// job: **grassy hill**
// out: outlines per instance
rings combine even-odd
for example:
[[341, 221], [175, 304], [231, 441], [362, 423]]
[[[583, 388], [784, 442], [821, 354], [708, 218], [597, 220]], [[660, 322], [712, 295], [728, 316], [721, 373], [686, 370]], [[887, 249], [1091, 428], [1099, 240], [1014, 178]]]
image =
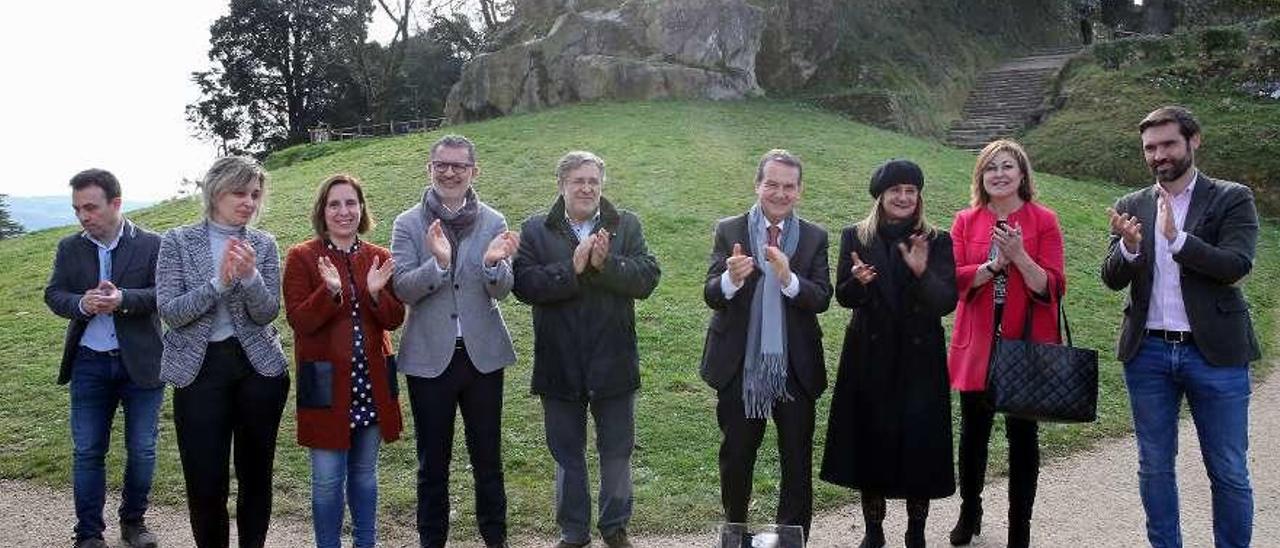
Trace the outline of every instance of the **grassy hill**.
[[[835, 231], [863, 216], [868, 209], [867, 180], [872, 167], [892, 156], [912, 158], [924, 166], [929, 213], [934, 221], [948, 226], [953, 212], [966, 206], [973, 156], [934, 144], [844, 121], [836, 115], [778, 102], [709, 103], [664, 102], [581, 106], [451, 128], [476, 140], [482, 173], [476, 188], [482, 198], [506, 214], [510, 225], [549, 206], [554, 196], [553, 162], [566, 150], [584, 148], [598, 152], [608, 161], [607, 197], [642, 218], [648, 240], [664, 271], [658, 291], [637, 307], [643, 386], [637, 402], [638, 446], [635, 456], [636, 508], [633, 532], [699, 530], [719, 516], [714, 395], [696, 376], [708, 311], [700, 299], [714, 220], [743, 211], [753, 202], [752, 181], [757, 157], [771, 147], [787, 147], [806, 159], [806, 181], [801, 213]], [[73, 230], [65, 226], [0, 243], [0, 382], [0, 476], [69, 486], [70, 462], [66, 390], [54, 384], [65, 322], [47, 311], [41, 297], [57, 239]], [[1119, 366], [1111, 357], [1123, 295], [1105, 290], [1096, 276], [1106, 241], [1105, 207], [1126, 190], [1120, 186], [1040, 175], [1040, 198], [1061, 215], [1067, 244], [1069, 304], [1078, 343], [1103, 350], [1100, 421], [1087, 426], [1042, 426], [1043, 446], [1051, 459], [1128, 430], [1130, 422]], [[332, 172], [350, 172], [362, 178], [378, 225], [368, 239], [386, 245], [394, 216], [421, 198], [427, 145], [438, 135], [425, 135], [300, 147], [273, 156], [268, 208], [259, 225], [277, 236], [283, 248], [308, 237], [307, 211], [316, 185]], [[521, 360], [507, 374], [503, 441], [513, 533], [552, 533], [553, 465], [544, 445], [540, 406], [528, 392], [532, 339], [529, 308], [510, 299], [502, 305]], [[385, 447], [381, 459], [382, 519], [405, 525], [413, 524], [415, 461], [412, 438]], [[1280, 282], [1280, 250], [1276, 249], [1277, 226], [1267, 224], [1248, 291], [1262, 340], [1274, 341]], [[295, 444], [291, 411], [281, 429], [275, 477], [278, 513], [309, 514], [307, 454]], [[162, 417], [156, 497], [160, 503], [181, 504], [183, 490], [169, 403]], [[461, 434], [452, 472], [455, 534], [474, 537], [473, 503]], [[757, 468], [755, 517], [766, 521], [773, 514], [778, 478], [772, 428]], [[132, 217], [157, 231], [197, 219], [199, 206], [190, 200], [160, 204]], [[848, 311], [835, 307], [822, 317], [830, 375], [834, 373]], [[850, 492], [817, 482], [816, 506], [822, 510], [851, 499]], [[119, 484], [120, 435], [111, 453], [112, 482]], [[822, 444], [828, 396], [820, 401], [817, 443]], [[1002, 447], [993, 448], [993, 473], [1004, 469]]]

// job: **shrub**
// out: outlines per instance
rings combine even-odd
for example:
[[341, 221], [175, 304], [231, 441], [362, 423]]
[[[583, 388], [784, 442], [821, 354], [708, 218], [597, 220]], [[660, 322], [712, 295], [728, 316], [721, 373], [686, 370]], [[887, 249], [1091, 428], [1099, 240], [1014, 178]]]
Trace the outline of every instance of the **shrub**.
[[1280, 17], [1274, 17], [1263, 21], [1259, 25], [1259, 35], [1266, 40], [1276, 41], [1280, 41]]
[[1243, 29], [1236, 27], [1218, 27], [1206, 29], [1200, 32], [1199, 36], [1202, 52], [1206, 55], [1212, 57], [1237, 56], [1248, 46], [1248, 35]]
[[1111, 70], [1115, 70], [1127, 65], [1132, 60], [1135, 40], [1119, 40], [1115, 41], [1095, 44], [1091, 49], [1091, 53], [1101, 66]]
[[1156, 37], [1145, 37], [1140, 39], [1135, 40], [1133, 45], [1139, 54], [1142, 60], [1147, 63], [1162, 64], [1172, 62], [1175, 58], [1175, 49], [1176, 45], [1173, 40]]

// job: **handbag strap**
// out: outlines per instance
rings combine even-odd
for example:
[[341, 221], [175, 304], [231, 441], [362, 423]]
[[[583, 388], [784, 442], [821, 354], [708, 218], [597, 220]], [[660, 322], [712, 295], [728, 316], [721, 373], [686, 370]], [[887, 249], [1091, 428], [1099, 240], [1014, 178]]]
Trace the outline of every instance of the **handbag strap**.
[[1068, 319], [1065, 310], [1065, 306], [1063, 302], [1063, 296], [1061, 291], [1058, 291], [1056, 295], [1057, 299], [1059, 319], [1059, 335], [1061, 336], [1065, 328], [1065, 335], [1066, 345], [1069, 347], [1073, 347], [1072, 337]]

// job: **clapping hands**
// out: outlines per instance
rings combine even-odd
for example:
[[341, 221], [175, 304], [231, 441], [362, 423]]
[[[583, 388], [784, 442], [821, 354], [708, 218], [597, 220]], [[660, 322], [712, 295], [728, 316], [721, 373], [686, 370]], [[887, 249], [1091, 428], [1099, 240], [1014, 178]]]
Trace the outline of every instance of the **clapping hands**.
[[588, 264], [597, 270], [603, 269], [604, 263], [608, 256], [611, 242], [611, 235], [606, 229], [603, 228], [580, 241], [573, 254], [573, 265], [576, 275], [584, 272]]
[[518, 233], [509, 230], [496, 235], [489, 244], [484, 257], [484, 262], [486, 266], [493, 267], [499, 262], [513, 256], [519, 248], [520, 238]]
[[863, 262], [856, 251], [851, 251], [850, 256], [853, 263], [851, 273], [858, 282], [864, 286], [875, 280], [878, 274], [874, 265]]
[[[909, 242], [899, 242], [898, 247], [904, 261], [913, 273], [918, 277], [922, 275], [927, 267], [929, 251], [929, 243], [927, 237], [923, 234], [914, 234], [908, 237]], [[1021, 245], [1021, 240], [1019, 237], [1019, 245]]]
[[232, 237], [228, 242], [219, 270], [219, 278], [223, 286], [229, 286], [238, 280], [245, 280], [251, 277], [256, 270], [256, 252], [249, 242]]
[[1024, 247], [1022, 228], [1018, 226], [1007, 224], [998, 224], [992, 228], [992, 242], [997, 246], [998, 258], [1003, 264], [1016, 263], [1030, 259]]
[[85, 292], [80, 301], [80, 306], [84, 312], [90, 315], [103, 314], [112, 314], [121, 304], [124, 293], [108, 280], [102, 280], [98, 286]]
[[387, 284], [391, 279], [393, 275], [395, 267], [395, 260], [389, 256], [384, 264], [379, 257], [375, 256], [366, 277], [366, 284], [369, 294], [376, 300], [380, 291], [385, 288]]
[[1119, 213], [1109, 207], [1107, 210], [1110, 220], [1110, 225], [1112, 232], [1120, 235], [1123, 244], [1126, 250], [1131, 254], [1138, 254], [1142, 238], [1142, 226], [1137, 217], [1126, 213]]
[[446, 270], [451, 266], [452, 252], [452, 245], [445, 234], [442, 227], [440, 219], [436, 219], [427, 229], [427, 233], [426, 242], [428, 249], [436, 259], [438, 266], [442, 269]]
[[741, 287], [744, 281], [751, 273], [755, 268], [755, 262], [754, 258], [743, 253], [741, 244], [735, 243], [733, 247], [732, 253], [726, 260], [726, 270], [728, 273], [731, 281], [735, 287]]

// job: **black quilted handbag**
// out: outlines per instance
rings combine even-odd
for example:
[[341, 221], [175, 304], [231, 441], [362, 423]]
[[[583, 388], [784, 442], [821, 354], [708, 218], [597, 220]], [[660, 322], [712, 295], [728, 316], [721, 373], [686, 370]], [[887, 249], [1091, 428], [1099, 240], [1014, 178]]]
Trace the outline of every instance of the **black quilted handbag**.
[[1031, 310], [1027, 311], [1022, 340], [1006, 340], [1001, 337], [1000, 323], [1004, 304], [997, 304], [995, 312], [995, 333], [987, 377], [987, 401], [995, 410], [1016, 417], [1045, 422], [1078, 423], [1096, 421], [1098, 385], [1098, 358], [1096, 350], [1073, 347], [1069, 325], [1060, 294], [1058, 300], [1059, 334], [1065, 327], [1066, 345], [1031, 342], [1028, 338], [1031, 332]]

